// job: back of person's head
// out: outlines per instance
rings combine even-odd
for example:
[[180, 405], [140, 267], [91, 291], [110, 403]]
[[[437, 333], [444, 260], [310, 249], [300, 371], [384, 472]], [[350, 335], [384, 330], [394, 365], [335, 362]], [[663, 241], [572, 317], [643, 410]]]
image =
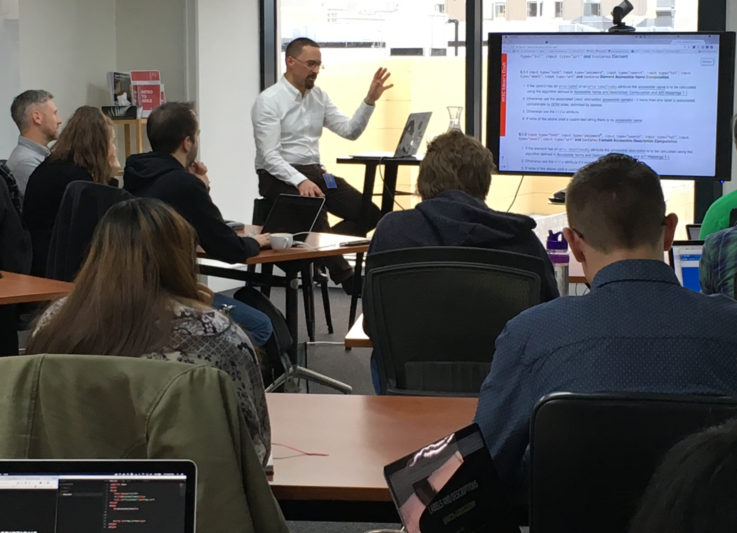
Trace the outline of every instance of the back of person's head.
[[51, 150], [50, 160], [67, 161], [88, 171], [96, 183], [107, 183], [114, 173], [115, 169], [111, 163], [111, 152], [115, 151], [114, 123], [97, 108], [89, 106], [82, 106], [76, 110], [62, 131], [57, 142]]
[[295, 39], [288, 44], [285, 53], [285, 57], [299, 58], [302, 53], [303, 49], [307, 46], [315, 48], [320, 48], [319, 44], [313, 40], [305, 37], [301, 37]]
[[148, 118], [147, 127], [147, 134], [153, 151], [162, 153], [171, 154], [175, 153], [186, 139], [190, 138], [195, 145], [199, 127], [199, 123], [195, 111], [194, 102], [168, 102], [155, 109]]
[[46, 103], [54, 98], [52, 94], [44, 90], [28, 90], [15, 97], [11, 105], [11, 116], [21, 133], [25, 132], [31, 124], [31, 113], [35, 107]]
[[669, 451], [652, 478], [642, 501], [639, 511], [631, 523], [630, 533], [724, 533], [737, 531], [737, 419], [720, 426], [711, 428], [686, 438]]
[[53, 353], [140, 356], [163, 348], [171, 336], [172, 304], [176, 301], [184, 303], [197, 301], [196, 235], [193, 228], [172, 208], [157, 199], [140, 198], [125, 201], [115, 205], [107, 212], [96, 228], [88, 256], [75, 280], [75, 286], [64, 305], [46, 324], [41, 324], [28, 343], [27, 353]]
[[460, 190], [479, 200], [484, 200], [488, 194], [491, 183], [491, 175], [497, 171], [491, 152], [475, 138], [468, 136], [457, 130], [453, 130], [436, 137], [429, 145], [426, 154], [420, 166], [417, 188], [419, 194], [423, 200], [429, 200], [448, 190]]
[[569, 226], [583, 238], [589, 246], [602, 253], [610, 253], [616, 250], [631, 250], [645, 246], [657, 247], [663, 236], [666, 207], [659, 177], [649, 166], [629, 156], [618, 154], [609, 154], [581, 168], [574, 176], [567, 190], [566, 201]]

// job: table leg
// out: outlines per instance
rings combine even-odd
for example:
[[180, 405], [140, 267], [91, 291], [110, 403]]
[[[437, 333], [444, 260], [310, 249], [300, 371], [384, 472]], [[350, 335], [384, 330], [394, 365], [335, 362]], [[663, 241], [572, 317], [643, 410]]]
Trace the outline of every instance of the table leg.
[[143, 153], [143, 131], [142, 122], [139, 121], [137, 124], [137, 153]]
[[394, 210], [394, 201], [396, 192], [396, 188], [398, 171], [398, 164], [395, 162], [387, 161], [385, 164], [384, 184], [382, 196], [382, 203], [381, 210], [382, 216]]
[[308, 263], [302, 270], [302, 280], [303, 298], [308, 336], [310, 342], [315, 342], [315, 335], [316, 329], [315, 322], [314, 299], [314, 286], [311, 272], [312, 264]]
[[298, 300], [299, 286], [298, 275], [299, 269], [288, 268], [286, 271], [286, 300], [285, 304], [286, 310], [286, 315], [285, 319], [288, 329], [293, 340], [292, 346], [289, 350], [289, 357], [293, 364], [297, 364], [299, 342], [298, 337], [299, 333], [298, 328]]
[[349, 317], [349, 329], [352, 327], [356, 319], [358, 299], [362, 291], [363, 285], [362, 275], [364, 258], [364, 253], [357, 253], [356, 256], [354, 278]]
[[365, 236], [371, 228], [368, 219], [369, 211], [372, 201], [376, 176], [377, 164], [372, 162], [366, 162], [364, 184], [362, 196], [362, 204], [360, 217], [361, 229], [363, 235]]

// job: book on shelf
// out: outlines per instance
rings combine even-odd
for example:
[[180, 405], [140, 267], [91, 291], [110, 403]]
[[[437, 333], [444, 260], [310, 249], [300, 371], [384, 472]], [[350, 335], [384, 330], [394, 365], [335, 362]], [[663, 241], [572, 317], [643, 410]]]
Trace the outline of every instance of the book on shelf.
[[138, 118], [148, 118], [153, 110], [160, 106], [163, 102], [164, 96], [164, 90], [159, 71], [133, 71], [130, 73], [131, 83], [132, 103], [138, 108]]
[[131, 96], [131, 77], [130, 73], [116, 72], [108, 72], [107, 76], [108, 82], [108, 86], [110, 93], [110, 106], [115, 106], [126, 107], [132, 105]]

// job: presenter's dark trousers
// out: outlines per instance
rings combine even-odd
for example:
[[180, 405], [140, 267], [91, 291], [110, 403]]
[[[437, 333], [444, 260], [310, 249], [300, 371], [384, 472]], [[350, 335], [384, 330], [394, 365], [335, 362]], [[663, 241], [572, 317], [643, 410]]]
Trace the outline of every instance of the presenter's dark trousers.
[[[362, 204], [362, 193], [355, 189], [342, 178], [335, 177], [337, 188], [329, 189], [326, 185], [320, 165], [312, 165], [300, 166], [296, 165], [293, 167], [318, 186], [325, 196], [325, 207], [320, 214], [312, 231], [317, 232], [356, 236], [365, 236], [360, 219]], [[280, 194], [299, 194], [297, 188], [276, 178], [264, 170], [259, 170], [259, 191], [262, 196], [270, 201], [274, 202]], [[323, 259], [323, 263], [327, 268], [334, 283], [341, 283], [353, 275], [353, 270], [342, 255]], [[368, 214], [366, 230], [374, 230], [381, 216], [379, 208], [372, 201]], [[344, 219], [331, 228], [328, 221], [328, 213]]]

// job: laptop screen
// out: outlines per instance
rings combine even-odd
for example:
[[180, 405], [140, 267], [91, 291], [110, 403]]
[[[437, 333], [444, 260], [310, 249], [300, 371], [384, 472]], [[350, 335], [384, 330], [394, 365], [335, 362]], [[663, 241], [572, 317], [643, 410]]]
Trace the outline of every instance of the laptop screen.
[[311, 232], [319, 214], [325, 202], [324, 198], [298, 196], [281, 194], [274, 204], [262, 228], [262, 233], [283, 233], [296, 234], [294, 240], [304, 241], [307, 237], [307, 233]]
[[684, 287], [697, 292], [701, 291], [699, 272], [699, 266], [702, 254], [703, 245], [703, 241], [679, 242], [678, 241], [673, 244], [670, 254], [670, 262], [680, 283]]
[[[153, 472], [149, 469], [134, 469], [101, 473], [98, 468], [81, 469], [69, 461], [72, 466], [65, 471], [49, 472], [42, 461], [34, 463], [22, 462], [34, 468], [5, 468], [0, 471], [0, 532], [67, 533], [99, 533], [105, 531], [140, 533], [181, 533], [194, 531], [194, 490], [197, 475], [176, 466], [182, 462], [173, 462], [170, 471]], [[115, 462], [109, 464], [124, 467], [125, 463]], [[61, 464], [55, 461], [46, 464]], [[0, 464], [0, 468], [10, 462]]]

